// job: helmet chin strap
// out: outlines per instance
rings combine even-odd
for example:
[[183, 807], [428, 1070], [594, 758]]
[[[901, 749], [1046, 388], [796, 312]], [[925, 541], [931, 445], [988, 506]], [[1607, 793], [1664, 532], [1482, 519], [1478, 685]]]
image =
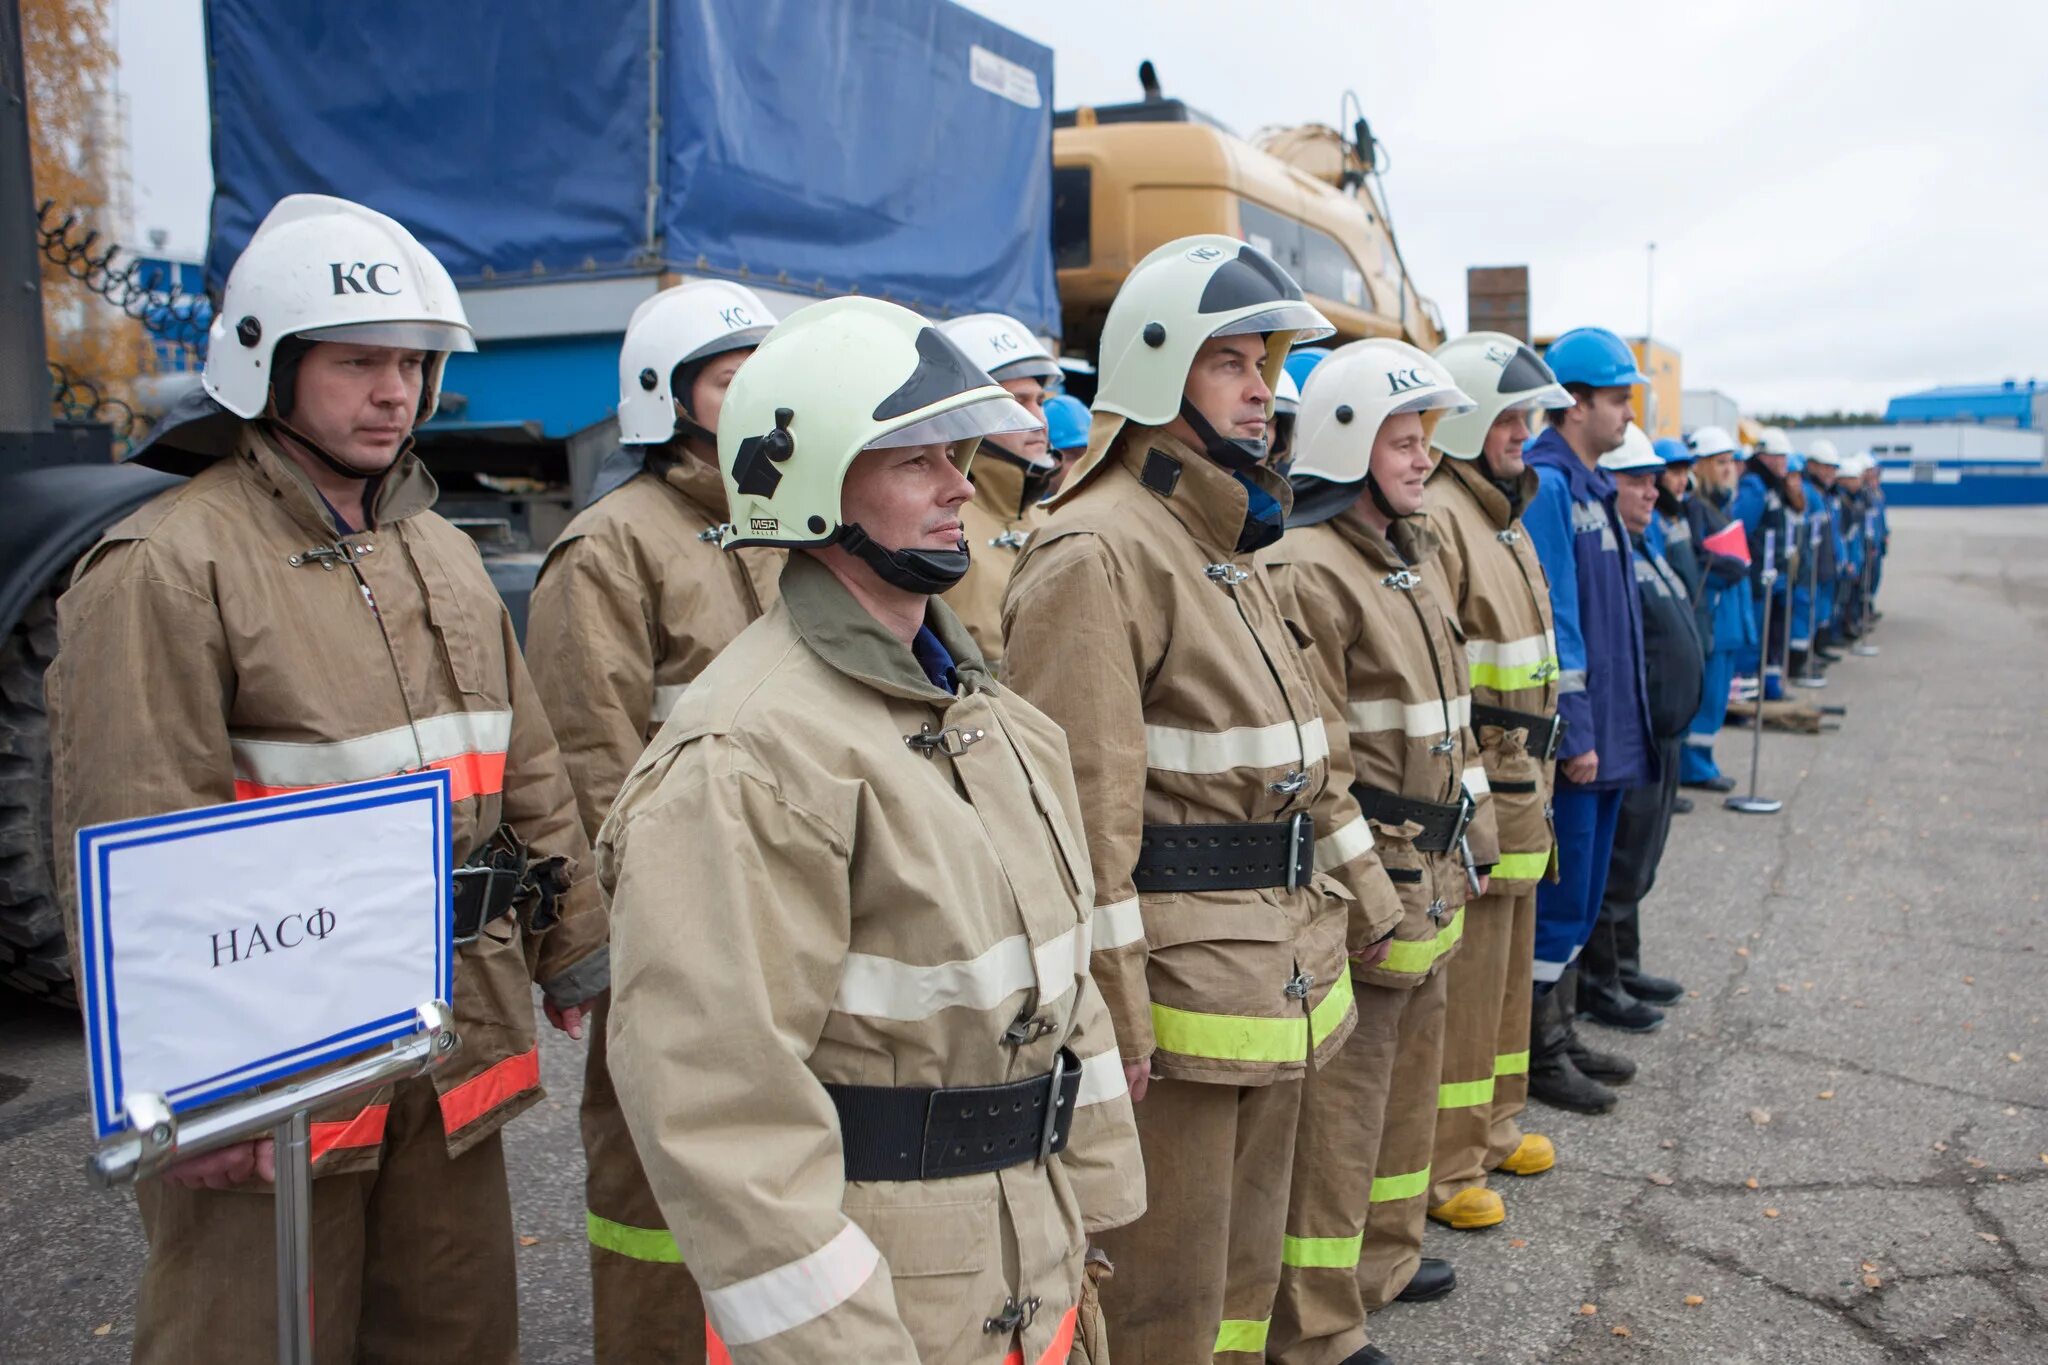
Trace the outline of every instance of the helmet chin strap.
[[1365, 480], [1366, 491], [1376, 509], [1392, 523], [1419, 513], [1419, 506], [1416, 513], [1402, 513], [1396, 510], [1386, 497], [1375, 476], [1369, 471]]
[[1180, 414], [1202, 443], [1205, 453], [1212, 461], [1226, 469], [1239, 473], [1248, 473], [1264, 461], [1267, 453], [1267, 444], [1263, 438], [1255, 440], [1234, 440], [1223, 436], [1184, 395], [1180, 405]]
[[[357, 481], [366, 481], [377, 478], [389, 468], [364, 470], [348, 464], [330, 453], [319, 444], [292, 426], [280, 416], [273, 416], [268, 419], [273, 426], [304, 448], [333, 473], [340, 477]], [[413, 440], [409, 434], [397, 453], [402, 455]]]
[[963, 536], [954, 550], [891, 550], [882, 546], [856, 523], [843, 523], [832, 541], [869, 567], [885, 582], [909, 592], [925, 595], [939, 595], [959, 582], [967, 573], [970, 562], [967, 541]]
[[1059, 470], [1056, 464], [1050, 466], [1038, 464], [1009, 450], [991, 438], [983, 438], [975, 457], [977, 461], [995, 458], [1023, 470], [1020, 511], [1036, 504], [1044, 498], [1051, 478]]

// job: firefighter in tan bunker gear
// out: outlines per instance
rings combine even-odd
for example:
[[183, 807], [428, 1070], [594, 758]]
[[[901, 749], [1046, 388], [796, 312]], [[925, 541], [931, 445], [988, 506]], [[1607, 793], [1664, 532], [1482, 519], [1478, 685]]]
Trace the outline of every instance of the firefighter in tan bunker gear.
[[1041, 425], [1037, 430], [990, 437], [979, 447], [971, 478], [976, 496], [959, 513], [972, 557], [966, 576], [943, 596], [975, 641], [992, 673], [1003, 677], [1001, 616], [1006, 584], [1022, 550], [1047, 513], [1041, 505], [1060, 466], [1051, 452], [1043, 414], [1050, 383], [1061, 376], [1056, 360], [1020, 321], [1001, 314], [986, 313], [965, 316], [940, 324], [941, 331], [976, 365], [997, 380]]
[[[499, 1129], [541, 1098], [531, 987], [540, 983], [552, 1022], [580, 1034], [581, 1007], [606, 985], [603, 917], [569, 783], [504, 610], [471, 540], [431, 511], [437, 487], [411, 449], [411, 431], [432, 413], [447, 351], [474, 348], [450, 277], [398, 222], [343, 200], [296, 194], [277, 203], [231, 270], [200, 389], [168, 416], [138, 455], [143, 463], [192, 476], [110, 530], [81, 563], [59, 607], [60, 652], [48, 676], [58, 847], [82, 825], [439, 767], [451, 775], [453, 859], [523, 867], [516, 895], [487, 873], [456, 876], [455, 1060], [436, 1073], [314, 1116], [311, 1248], [319, 1362], [512, 1362], [518, 1357], [514, 1236]], [[149, 1245], [137, 1307], [134, 1359], [141, 1362], [273, 1362], [276, 1348], [271, 1147], [265, 1140], [190, 1159], [136, 1189]]]
[[[696, 281], [662, 291], [636, 308], [621, 345], [618, 416], [621, 444], [600, 475], [592, 504], [575, 517], [548, 554], [532, 596], [527, 634], [529, 663], [568, 768], [585, 828], [593, 840], [624, 778], [685, 688], [729, 642], [773, 603], [784, 554], [766, 547], [727, 553], [718, 548], [728, 506], [717, 464], [716, 433], [723, 396], [734, 374], [777, 319], [751, 290], [723, 281]], [[643, 1172], [610, 1082], [601, 998], [593, 1015], [581, 1111], [593, 1301], [593, 1358], [600, 1365], [699, 1365], [707, 1358], [703, 1306]]]
[[1474, 332], [1440, 346], [1435, 357], [1478, 407], [1438, 423], [1432, 442], [1446, 456], [1430, 479], [1425, 505], [1430, 528], [1439, 542], [1440, 588], [1463, 633], [1473, 693], [1472, 727], [1480, 740], [1500, 845], [1487, 893], [1469, 906], [1464, 949], [1450, 967], [1440, 1112], [1429, 1200], [1432, 1218], [1458, 1228], [1492, 1226], [1506, 1217], [1498, 1194], [1485, 1187], [1489, 1170], [1530, 1177], [1551, 1169], [1555, 1158], [1550, 1140], [1517, 1127], [1527, 1094], [1537, 884], [1551, 868], [1553, 840], [1547, 813], [1557, 732], [1558, 666], [1547, 579], [1519, 518], [1537, 483], [1521, 458], [1537, 412], [1568, 406], [1572, 400], [1534, 350], [1504, 333]]
[[1439, 1092], [1446, 967], [1466, 930], [1466, 906], [1496, 856], [1485, 778], [1468, 720], [1470, 696], [1462, 644], [1435, 586], [1435, 541], [1418, 516], [1432, 459], [1428, 433], [1441, 417], [1472, 404], [1428, 356], [1398, 340], [1374, 339], [1342, 346], [1317, 365], [1303, 389], [1288, 535], [1263, 555], [1283, 603], [1308, 630], [1314, 677], [1349, 728], [1355, 796], [1405, 910], [1387, 960], [1355, 971], [1360, 1027], [1339, 1058], [1309, 1079], [1294, 1169], [1281, 1297], [1268, 1359], [1290, 1365], [1359, 1365], [1386, 1358], [1366, 1343], [1366, 1312], [1395, 1298], [1437, 1298], [1454, 1283], [1447, 1263], [1419, 1257]]
[[1072, 751], [1096, 885], [1093, 970], [1112, 1015], [1146, 1153], [1148, 1215], [1100, 1241], [1118, 1268], [1103, 1290], [1104, 1315], [1121, 1365], [1262, 1360], [1277, 1288], [1302, 1076], [1334, 1057], [1356, 1021], [1346, 952], [1378, 956], [1403, 913], [1351, 796], [1342, 718], [1326, 710], [1307, 669], [1301, 625], [1287, 620], [1254, 554], [1280, 535], [1290, 490], [1264, 463], [1274, 380], [1291, 343], [1330, 331], [1292, 279], [1259, 250], [1226, 236], [1193, 236], [1159, 247], [1127, 278], [1106, 319], [1092, 439], [1013, 576], [1004, 616], [1011, 682], [1064, 727]]
[[1140, 1214], [1145, 1186], [1111, 1020], [1088, 970], [1093, 886], [1064, 736], [1043, 716], [992, 679], [955, 614], [933, 595], [957, 582], [968, 561], [959, 515], [978, 439], [1032, 429], [1037, 421], [933, 327], [897, 305], [856, 298], [814, 304], [774, 330], [735, 378], [721, 411], [719, 451], [732, 519], [724, 544], [790, 546], [779, 602], [700, 674], [628, 777], [600, 836], [598, 856], [617, 927], [609, 1032], [612, 1078], [667, 1224], [698, 1281], [718, 1346], [740, 1365], [804, 1365], [846, 1359], [949, 1365], [1058, 1365], [1099, 1332], [1083, 1255], [1085, 1239]]

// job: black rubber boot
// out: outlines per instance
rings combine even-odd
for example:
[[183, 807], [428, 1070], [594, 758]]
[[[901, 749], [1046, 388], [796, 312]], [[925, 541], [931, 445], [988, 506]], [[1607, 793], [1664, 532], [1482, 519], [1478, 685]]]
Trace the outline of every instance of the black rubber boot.
[[1373, 1345], [1367, 1345], [1346, 1358], [1340, 1365], [1393, 1365], [1393, 1358]]
[[1681, 786], [1694, 789], [1720, 793], [1732, 792], [1737, 784], [1734, 778], [1724, 775], [1716, 775], [1715, 777], [1699, 781], [1687, 782], [1682, 781]]
[[1585, 1114], [1602, 1114], [1612, 1109], [1620, 1098], [1610, 1089], [1582, 1073], [1569, 1054], [1570, 1035], [1560, 991], [1555, 987], [1550, 991], [1536, 997], [1533, 1003], [1528, 1081], [1528, 1098], [1555, 1107]]
[[1637, 999], [1653, 1005], [1663, 1006], [1678, 1002], [1684, 997], [1685, 989], [1681, 983], [1671, 979], [1637, 972], [1631, 973], [1625, 967], [1621, 984]]
[[1581, 1041], [1574, 1028], [1580, 973], [1575, 965], [1565, 970], [1553, 993], [1562, 997], [1559, 1006], [1559, 1022], [1565, 1034], [1565, 1050], [1579, 1073], [1591, 1080], [1609, 1085], [1626, 1083], [1634, 1078], [1637, 1070], [1635, 1063], [1622, 1055], [1594, 1050]]
[[1410, 1281], [1396, 1296], [1398, 1302], [1427, 1302], [1446, 1296], [1455, 1288], [1456, 1280], [1454, 1270], [1448, 1261], [1437, 1258], [1423, 1257]]
[[1663, 1012], [1639, 1000], [1616, 979], [1610, 980], [1583, 979], [1578, 986], [1576, 1017], [1626, 1032], [1647, 1033], [1660, 1029], [1666, 1020]]

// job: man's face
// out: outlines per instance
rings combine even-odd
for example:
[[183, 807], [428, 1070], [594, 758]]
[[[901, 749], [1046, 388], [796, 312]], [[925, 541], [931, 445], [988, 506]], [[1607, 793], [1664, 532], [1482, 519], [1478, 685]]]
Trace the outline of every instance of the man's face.
[[865, 450], [857, 456], [844, 478], [841, 495], [842, 520], [859, 524], [873, 540], [889, 550], [950, 550], [958, 548], [963, 533], [958, 509], [973, 496], [973, 487], [950, 459], [951, 448], [943, 443], [920, 446]]
[[1586, 430], [1595, 454], [1604, 454], [1619, 448], [1633, 414], [1630, 404], [1630, 389], [1624, 385], [1593, 389], [1588, 398], [1580, 400], [1586, 416]]
[[1648, 526], [1657, 497], [1658, 477], [1656, 471], [1631, 471], [1612, 474], [1617, 487], [1617, 510], [1625, 527], [1632, 533], [1640, 533]]
[[[1267, 436], [1268, 410], [1273, 396], [1261, 373], [1267, 349], [1263, 336], [1250, 334], [1209, 338], [1199, 350], [1189, 371], [1184, 392], [1186, 398], [1225, 439], [1251, 441], [1262, 440]], [[1184, 440], [1200, 447], [1183, 419], [1176, 417], [1168, 427]]]
[[1682, 499], [1690, 489], [1691, 471], [1690, 466], [1682, 465], [1668, 465], [1665, 469], [1657, 472], [1656, 478], [1660, 488], [1675, 498]]
[[1434, 465], [1421, 416], [1413, 412], [1391, 416], [1383, 422], [1376, 436], [1370, 459], [1370, 472], [1387, 501], [1400, 516], [1412, 515], [1421, 508], [1425, 483]]
[[1020, 377], [1000, 381], [1002, 387], [1040, 423], [1039, 429], [1028, 432], [1003, 434], [986, 438], [991, 444], [1028, 463], [1043, 464], [1049, 457], [1049, 445], [1043, 408], [1048, 392], [1042, 380], [1035, 377]]
[[1824, 489], [1832, 486], [1835, 481], [1837, 472], [1834, 467], [1821, 463], [1808, 463], [1805, 473], [1809, 482]]
[[716, 435], [723, 402], [733, 378], [753, 352], [752, 347], [719, 354], [703, 365], [693, 379], [688, 397], [689, 411], [696, 423]]
[[426, 352], [340, 342], [320, 342], [310, 347], [299, 366], [290, 425], [343, 463], [368, 475], [389, 469], [416, 422], [422, 393]]
[[1863, 491], [1868, 492], [1878, 489], [1881, 484], [1881, 471], [1875, 468], [1865, 471], [1860, 480]]
[[1494, 478], [1505, 480], [1517, 478], [1525, 471], [1523, 447], [1530, 437], [1529, 417], [1524, 409], [1512, 409], [1497, 416], [1490, 427], [1482, 447], [1482, 458]]
[[1786, 455], [1764, 451], [1760, 451], [1757, 456], [1762, 465], [1774, 475], [1782, 480], [1787, 476], [1787, 463], [1788, 459]]

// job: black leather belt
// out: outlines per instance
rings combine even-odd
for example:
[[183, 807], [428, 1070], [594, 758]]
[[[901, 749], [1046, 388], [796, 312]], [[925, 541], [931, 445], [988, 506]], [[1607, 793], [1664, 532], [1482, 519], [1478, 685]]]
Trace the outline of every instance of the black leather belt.
[[1308, 885], [1314, 870], [1314, 828], [1309, 813], [1303, 812], [1286, 821], [1214, 824], [1148, 824], [1143, 827], [1139, 860], [1132, 879], [1136, 890], [1147, 893], [1298, 887]]
[[1049, 1073], [1005, 1085], [955, 1088], [892, 1087], [824, 1084], [839, 1114], [846, 1179], [861, 1181], [917, 1181], [988, 1172], [1037, 1161], [1066, 1148], [1081, 1079], [1077, 1056], [1063, 1047]]
[[1554, 758], [1567, 724], [1561, 716], [1547, 716], [1475, 703], [1470, 710], [1473, 727], [1492, 725], [1504, 730], [1525, 729], [1528, 733], [1528, 750], [1545, 762]]
[[526, 922], [528, 931], [538, 934], [552, 927], [558, 917], [557, 897], [569, 888], [564, 857], [533, 860], [526, 845], [508, 825], [501, 825], [453, 875], [453, 942], [459, 946], [477, 939], [485, 926], [513, 912], [523, 900], [531, 898], [534, 907]]
[[1405, 797], [1363, 784], [1355, 784], [1351, 791], [1366, 818], [1387, 825], [1415, 822], [1423, 829], [1412, 841], [1414, 847], [1423, 852], [1446, 853], [1456, 849], [1470, 821], [1474, 808], [1469, 798], [1456, 803], [1440, 803]]

